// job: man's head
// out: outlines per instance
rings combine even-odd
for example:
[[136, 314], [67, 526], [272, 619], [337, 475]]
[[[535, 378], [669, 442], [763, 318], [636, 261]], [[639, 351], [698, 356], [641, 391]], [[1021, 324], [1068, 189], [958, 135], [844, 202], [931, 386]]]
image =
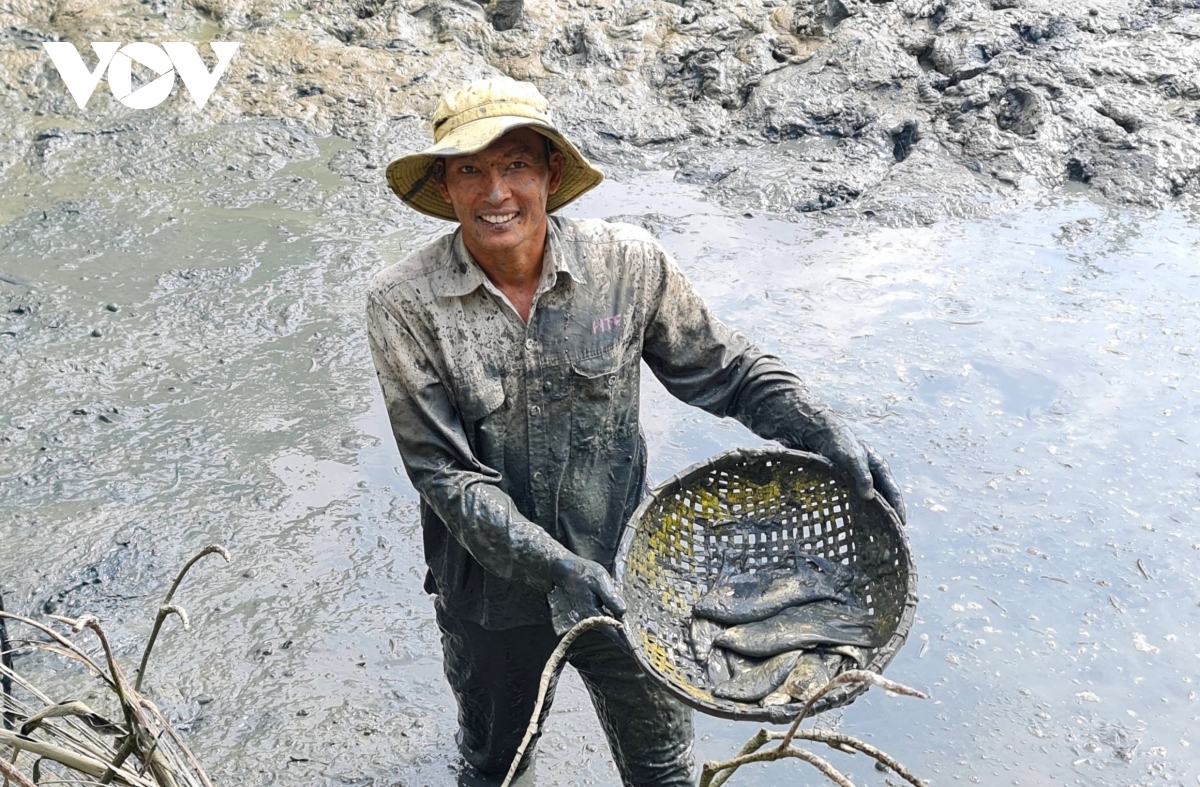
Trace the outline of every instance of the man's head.
[[438, 158], [434, 163], [434, 176], [439, 194], [450, 204], [461, 226], [465, 242], [473, 254], [503, 254], [531, 241], [539, 246], [546, 233], [548, 200], [560, 187], [563, 169], [563, 156], [546, 137], [527, 127], [510, 130], [484, 149], [474, 154]]
[[435, 143], [426, 150], [398, 158], [388, 166], [387, 179], [392, 189], [407, 205], [423, 213], [467, 226], [453, 197], [457, 185], [465, 185], [470, 179], [456, 176], [481, 174], [462, 170], [486, 159], [494, 165], [496, 152], [506, 145], [511, 156], [519, 146], [538, 161], [507, 161], [515, 170], [543, 168], [556, 184], [546, 181], [543, 216], [570, 202], [597, 185], [604, 177], [552, 124], [546, 101], [534, 85], [500, 77], [471, 83], [444, 96], [431, 119]]

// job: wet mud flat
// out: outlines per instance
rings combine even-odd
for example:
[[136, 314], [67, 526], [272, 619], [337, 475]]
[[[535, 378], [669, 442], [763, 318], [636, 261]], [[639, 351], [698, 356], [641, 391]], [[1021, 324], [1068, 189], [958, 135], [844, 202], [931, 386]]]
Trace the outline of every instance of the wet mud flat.
[[[362, 293], [373, 272], [447, 227], [404, 210], [379, 183], [353, 177], [354, 141], [314, 137], [265, 122], [203, 129], [164, 150], [152, 130], [95, 136], [9, 168], [0, 207], [0, 252], [7, 281], [0, 285], [0, 544], [0, 573], [7, 607], [22, 613], [99, 614], [126, 659], [134, 660], [152, 622], [151, 609], [180, 564], [204, 543], [226, 543], [235, 563], [205, 566], [177, 598], [190, 611], [194, 630], [162, 637], [149, 689], [217, 777], [234, 784], [455, 784], [454, 719], [423, 575], [415, 501], [392, 445], [364, 342]], [[749, 217], [664, 172], [623, 169], [570, 212], [635, 222], [656, 231], [718, 314], [786, 361], [889, 457], [906, 490], [922, 599], [913, 635], [888, 674], [932, 692], [925, 704], [868, 694], [830, 724], [869, 740], [936, 780], [1121, 785], [1194, 780], [1195, 659], [1199, 496], [1199, 227], [1193, 213], [1113, 207], [1082, 193], [1046, 198], [983, 220], [943, 220], [922, 228], [882, 227], [877, 222]], [[677, 404], [647, 376], [644, 410], [655, 481], [726, 448], [758, 442], [740, 427]], [[529, 783], [617, 783], [582, 686], [568, 677]], [[701, 717], [697, 752], [702, 760], [726, 757], [754, 729]], [[789, 766], [739, 773], [743, 784], [775, 784]], [[87, 681], [67, 670], [55, 674], [65, 693], [87, 695]], [[80, 178], [114, 160], [123, 168], [119, 179]], [[867, 784], [876, 776], [851, 759], [838, 764]], [[265, 137], [289, 154], [261, 155], [251, 142]]]
[[[415, 499], [394, 450], [366, 350], [361, 298], [371, 274], [448, 228], [404, 209], [381, 182], [383, 165], [425, 139], [424, 119], [445, 87], [498, 71], [537, 80], [610, 180], [569, 212], [632, 221], [658, 234], [717, 313], [789, 363], [886, 455], [906, 487], [922, 600], [912, 638], [888, 672], [934, 695], [926, 704], [866, 694], [837, 723], [939, 782], [1122, 785], [1196, 780], [1195, 679], [1200, 509], [1199, 228], [1195, 213], [1196, 11], [1181, 4], [789, 4], [532, 4], [516, 28], [501, 30], [472, 2], [326, 4], [154, 3], [0, 5], [0, 202], [0, 577], [7, 608], [28, 614], [99, 614], [127, 661], [136, 659], [162, 592], [184, 560], [206, 543], [226, 543], [235, 563], [204, 567], [180, 595], [194, 627], [162, 638], [149, 688], [215, 775], [231, 785], [456, 784], [455, 727], [421, 562]], [[76, 110], [38, 41], [147, 40], [242, 40], [243, 47], [203, 112], [179, 89], [157, 109], [134, 113], [111, 100], [102, 81], [85, 114]], [[529, 785], [617, 783], [582, 686], [568, 674]], [[644, 417], [656, 480], [754, 436], [673, 401], [645, 374]], [[698, 757], [726, 758], [755, 728], [700, 718]], [[775, 784], [794, 767], [739, 772], [741, 784]], [[87, 680], [64, 671], [64, 694], [86, 693]], [[838, 765], [868, 784], [867, 766], [842, 757]]]
[[[440, 94], [466, 80], [499, 73], [535, 81], [552, 100], [561, 123], [588, 155], [607, 167], [665, 168], [728, 207], [798, 220], [805, 213], [826, 212], [904, 224], [986, 215], [1018, 205], [1066, 183], [1093, 189], [1118, 204], [1176, 208], [1193, 202], [1200, 189], [1200, 17], [1195, 0], [755, 0], [694, 0], [646, 3], [629, 0], [566, 0], [544, 3], [498, 0], [486, 8], [473, 0], [283, 0], [152, 0], [125, 2], [25, 0], [0, 7], [0, 103], [13, 129], [0, 144], [0, 173], [33, 155], [155, 122], [158, 144], [178, 149], [193, 130], [228, 122], [277, 121], [285, 129], [354, 141], [340, 166], [354, 177], [372, 180], [397, 151], [416, 146]], [[236, 41], [242, 44], [207, 107], [197, 111], [180, 86], [163, 105], [132, 118], [101, 83], [85, 113], [78, 112], [40, 44], [43, 40], [71, 41], [92, 65], [91, 41]], [[258, 157], [290, 156], [289, 145], [266, 131], [244, 149]]]

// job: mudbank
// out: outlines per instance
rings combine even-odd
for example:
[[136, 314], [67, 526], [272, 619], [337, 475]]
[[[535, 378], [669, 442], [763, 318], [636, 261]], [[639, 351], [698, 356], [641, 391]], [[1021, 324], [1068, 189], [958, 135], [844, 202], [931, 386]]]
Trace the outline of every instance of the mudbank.
[[[1196, 0], [884, 0], [688, 0], [680, 4], [622, 0], [494, 1], [486, 8], [471, 0], [359, 0], [355, 2], [212, 0], [122, 2], [25, 0], [0, 5], [0, 73], [8, 136], [0, 167], [71, 144], [70, 130], [92, 135], [156, 123], [186, 129], [253, 118], [275, 119], [298, 131], [345, 136], [361, 147], [352, 168], [364, 181], [378, 177], [391, 152], [420, 136], [439, 93], [462, 80], [499, 72], [534, 81], [551, 97], [562, 122], [600, 163], [673, 168], [680, 179], [702, 184], [715, 197], [739, 207], [785, 212], [846, 211], [901, 220], [981, 211], [1074, 181], [1116, 201], [1159, 207], [1200, 193], [1200, 14]], [[157, 110], [129, 111], [100, 86], [84, 112], [75, 106], [39, 42], [69, 40], [91, 57], [89, 41], [240, 41], [242, 46], [208, 106], [197, 112], [180, 87]], [[264, 153], [280, 151], [264, 140]]]
[[[425, 120], [445, 86], [501, 70], [538, 81], [571, 134], [615, 176], [570, 211], [650, 226], [719, 315], [788, 363], [888, 456], [910, 502], [910, 536], [923, 572], [922, 614], [891, 676], [937, 692], [929, 704], [861, 699], [842, 725], [946, 781], [1043, 783], [1060, 771], [1095, 787], [1194, 782], [1193, 704], [1200, 490], [1200, 301], [1195, 214], [1133, 205], [1184, 206], [1196, 198], [1196, 11], [1142, 6], [913, 7], [892, 3], [810, 7], [530, 4], [507, 31], [516, 9], [462, 4], [323, 5], [39, 2], [0, 0], [0, 563], [0, 591], [10, 612], [102, 616], [127, 664], [136, 664], [154, 605], [181, 564], [206, 543], [227, 543], [236, 562], [184, 591], [194, 630], [163, 636], [148, 686], [219, 783], [261, 787], [458, 783], [455, 721], [424, 577], [417, 499], [400, 465], [363, 334], [363, 294], [374, 273], [448, 228], [402, 206], [382, 181], [385, 162], [428, 138]], [[94, 64], [88, 41], [241, 41], [241, 48], [202, 111], [180, 83], [158, 108], [134, 111], [114, 101], [104, 81], [80, 112], [40, 44], [53, 35], [75, 43]], [[616, 784], [584, 686], [568, 671], [539, 752], [542, 784]], [[648, 374], [642, 379], [652, 483], [749, 438], [677, 402]], [[700, 717], [698, 759], [727, 759], [750, 731]], [[871, 211], [879, 222], [917, 223], [962, 212], [988, 217], [893, 229], [857, 219]], [[59, 670], [63, 697], [89, 695], [86, 675]], [[1064, 187], [1131, 203], [1114, 207], [1076, 195], [1039, 199]], [[748, 787], [791, 778], [770, 770], [738, 775]]]

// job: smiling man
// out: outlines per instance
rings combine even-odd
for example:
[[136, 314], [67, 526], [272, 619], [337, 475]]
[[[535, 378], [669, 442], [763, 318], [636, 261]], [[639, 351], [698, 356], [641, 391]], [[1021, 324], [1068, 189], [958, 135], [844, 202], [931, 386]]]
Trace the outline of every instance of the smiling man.
[[[433, 116], [434, 146], [391, 162], [388, 184], [409, 207], [459, 225], [451, 232], [376, 276], [367, 298], [370, 345], [394, 435], [410, 479], [420, 496], [428, 592], [434, 595], [446, 674], [460, 711], [458, 745], [466, 761], [487, 775], [506, 772], [534, 707], [540, 671], [570, 623], [605, 611], [621, 616], [625, 605], [610, 577], [619, 535], [644, 493], [646, 450], [639, 426], [640, 360], [677, 397], [718, 416], [736, 418], [761, 437], [825, 455], [851, 473], [864, 497], [881, 493], [903, 517], [903, 502], [885, 463], [807, 392], [798, 377], [713, 317], [659, 243], [633, 226], [550, 215], [598, 184], [604, 176], [552, 125], [543, 96], [530, 84], [499, 78], [475, 82], [445, 96]], [[594, 631], [580, 636], [569, 655], [590, 693], [623, 781], [626, 785], [692, 785], [692, 714], [656, 686], [614, 640]]]

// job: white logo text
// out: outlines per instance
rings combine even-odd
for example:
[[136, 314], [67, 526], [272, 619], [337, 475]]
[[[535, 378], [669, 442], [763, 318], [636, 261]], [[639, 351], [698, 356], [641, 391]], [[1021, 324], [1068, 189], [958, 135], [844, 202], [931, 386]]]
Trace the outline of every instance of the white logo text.
[[[117, 42], [93, 42], [91, 46], [98, 59], [94, 70], [89, 70], [74, 45], [66, 42], [43, 42], [45, 48], [78, 107], [83, 110], [107, 70], [110, 90], [115, 98], [126, 106], [135, 109], [147, 109], [157, 106], [171, 93], [177, 72], [199, 110], [204, 107], [240, 44], [232, 42], [211, 42], [210, 46], [218, 61], [210, 73], [201, 59], [195, 45], [182, 42], [163, 42], [161, 46], [143, 42], [130, 43], [123, 46]], [[132, 76], [134, 61], [157, 74], [156, 78], [134, 91]]]

